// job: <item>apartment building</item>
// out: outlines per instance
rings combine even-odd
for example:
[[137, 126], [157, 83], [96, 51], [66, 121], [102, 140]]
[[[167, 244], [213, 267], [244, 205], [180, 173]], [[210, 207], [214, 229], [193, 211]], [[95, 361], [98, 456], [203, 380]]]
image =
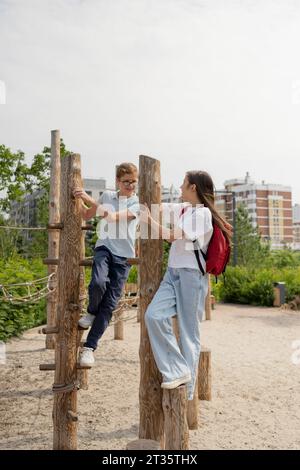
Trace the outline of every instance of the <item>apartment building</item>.
[[216, 205], [226, 218], [232, 223], [233, 215], [233, 204], [235, 199], [236, 208], [242, 204], [247, 208], [253, 227], [257, 227], [263, 239], [270, 242], [273, 249], [279, 249], [288, 246], [293, 247], [293, 227], [292, 204], [292, 194], [291, 187], [278, 184], [269, 184], [263, 181], [259, 185], [251, 179], [248, 171], [244, 179], [233, 179], [225, 181], [223, 190], [216, 192]]
[[173, 184], [169, 187], [162, 186], [161, 191], [161, 201], [164, 203], [176, 203], [180, 201], [180, 198], [181, 194], [180, 190], [176, 189]]
[[295, 204], [293, 207], [293, 249], [296, 250], [300, 250], [300, 204]]
[[83, 184], [85, 192], [95, 199], [98, 202], [99, 198], [106, 189], [106, 180], [103, 178], [84, 178], [83, 180]]
[[[42, 196], [44, 192], [43, 190], [37, 190], [30, 194], [28, 194], [20, 201], [16, 201], [12, 203], [11, 207], [10, 216], [10, 220], [12, 224], [20, 226], [33, 227], [37, 226], [37, 215], [38, 201]], [[83, 184], [84, 190], [90, 195], [97, 201], [103, 192], [106, 188], [106, 180], [103, 178], [83, 178]]]

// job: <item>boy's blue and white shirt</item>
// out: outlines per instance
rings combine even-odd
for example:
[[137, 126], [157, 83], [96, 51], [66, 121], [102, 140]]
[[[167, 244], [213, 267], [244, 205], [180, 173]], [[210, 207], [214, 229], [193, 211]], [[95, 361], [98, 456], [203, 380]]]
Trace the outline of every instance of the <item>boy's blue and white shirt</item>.
[[129, 258], [135, 258], [135, 249], [136, 231], [139, 220], [139, 214], [140, 210], [138, 198], [136, 194], [128, 198], [119, 196], [119, 192], [106, 190], [100, 197], [99, 202], [106, 210], [116, 212], [127, 210], [131, 212], [135, 217], [133, 220], [122, 220], [115, 222], [108, 222], [103, 218], [97, 228], [98, 239], [96, 243], [95, 247], [104, 246], [108, 248], [114, 255]]

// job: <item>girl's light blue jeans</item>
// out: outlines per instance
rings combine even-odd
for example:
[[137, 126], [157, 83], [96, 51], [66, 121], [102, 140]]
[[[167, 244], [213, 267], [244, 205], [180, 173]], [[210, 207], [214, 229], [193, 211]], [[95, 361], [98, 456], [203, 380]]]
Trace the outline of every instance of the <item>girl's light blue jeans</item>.
[[[186, 375], [191, 374], [192, 380], [187, 384], [188, 400], [192, 400], [194, 391], [200, 353], [200, 324], [205, 306], [205, 300], [208, 290], [208, 275], [203, 276], [199, 270], [188, 268], [168, 268], [158, 290], [149, 305], [145, 314], [145, 320], [153, 353], [157, 366], [163, 377], [163, 381], [169, 382]], [[177, 316], [180, 338], [179, 345], [173, 331], [172, 321], [173, 316]]]

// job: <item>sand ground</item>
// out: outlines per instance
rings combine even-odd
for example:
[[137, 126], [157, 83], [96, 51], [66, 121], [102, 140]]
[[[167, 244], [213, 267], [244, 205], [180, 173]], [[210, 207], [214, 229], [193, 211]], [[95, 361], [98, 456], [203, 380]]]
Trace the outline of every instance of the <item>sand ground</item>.
[[[291, 359], [293, 353], [292, 342], [300, 339], [300, 312], [284, 311], [280, 309], [218, 304], [211, 321], [205, 321], [201, 324], [202, 343], [212, 350], [213, 397], [211, 402], [200, 402], [199, 413], [200, 425], [198, 431], [190, 431], [190, 448], [195, 449], [300, 449], [300, 366], [293, 363]], [[126, 322], [124, 341], [113, 341], [113, 327], [108, 328], [96, 353], [96, 365], [89, 374], [89, 390], [78, 392], [79, 423], [78, 430], [79, 449], [125, 449], [127, 442], [136, 438], [138, 433], [139, 343], [139, 324], [133, 319]], [[38, 368], [40, 363], [53, 362], [53, 352], [44, 349], [45, 338], [36, 328], [26, 332], [21, 338], [10, 341], [6, 348], [6, 363], [0, 366], [0, 449], [52, 449], [52, 394], [53, 372], [41, 372]]]

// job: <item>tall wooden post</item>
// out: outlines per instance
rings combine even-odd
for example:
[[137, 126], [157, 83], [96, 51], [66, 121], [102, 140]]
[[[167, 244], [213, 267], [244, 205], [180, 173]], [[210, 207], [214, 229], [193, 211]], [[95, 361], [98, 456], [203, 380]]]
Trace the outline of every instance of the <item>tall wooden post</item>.
[[[85, 283], [85, 267], [80, 265], [80, 285], [79, 287], [80, 291], [80, 295], [79, 299], [80, 301], [79, 306], [81, 311], [86, 303], [85, 301], [87, 296], [86, 292]], [[88, 369], [81, 369], [77, 371], [80, 385], [80, 389], [87, 390], [88, 388]], [[85, 231], [82, 230], [81, 237], [81, 247], [80, 256], [81, 260], [85, 259]], [[81, 346], [81, 342], [84, 331], [79, 329], [77, 335], [77, 347], [80, 348]], [[81, 219], [81, 223], [83, 223], [82, 221]]]
[[[188, 428], [192, 430], [194, 430], [198, 429], [198, 377], [195, 384], [195, 389], [193, 399], [187, 401], [187, 418]], [[180, 336], [178, 320], [177, 316], [173, 317], [172, 321], [173, 331], [176, 337], [178, 343], [180, 346]], [[166, 430], [166, 426], [165, 424], [165, 428]]]
[[[60, 169], [61, 165], [60, 158], [60, 130], [53, 130], [51, 133], [51, 158], [50, 181], [49, 208], [49, 224], [55, 224], [60, 222], [60, 203], [59, 199], [60, 191]], [[47, 327], [53, 327], [56, 325], [57, 309], [58, 283], [55, 274], [54, 279], [50, 281], [50, 288], [55, 290], [48, 295], [47, 304]], [[59, 239], [60, 235], [59, 230], [49, 230], [48, 235], [48, 258], [57, 260], [59, 251]], [[55, 349], [55, 334], [47, 334], [46, 339], [46, 349]], [[57, 274], [57, 266], [53, 265], [48, 265], [48, 276], [53, 273]]]
[[59, 291], [57, 321], [58, 329], [55, 353], [55, 382], [53, 386], [54, 397], [53, 414], [54, 435], [53, 448], [57, 450], [68, 450], [77, 448], [77, 337], [80, 302], [80, 272], [79, 265], [82, 247], [81, 242], [82, 231], [81, 226], [80, 201], [73, 198], [73, 191], [76, 186], [81, 186], [80, 155], [74, 154], [66, 157], [62, 160], [61, 185], [62, 190], [60, 201], [62, 229], [60, 238], [59, 257], [58, 280], [60, 287]]
[[[140, 387], [139, 391], [140, 409], [140, 414], [139, 437], [142, 439], [152, 439], [163, 443], [164, 429], [164, 421], [162, 405], [162, 400], [161, 377], [154, 360], [144, 319], [144, 315], [147, 308], [161, 282], [162, 272], [163, 243], [161, 239], [151, 239], [150, 234], [151, 234], [150, 227], [148, 227], [148, 239], [143, 239], [143, 232], [140, 241], [140, 258], [139, 283], [140, 299], [139, 304], [140, 314], [141, 330], [139, 356], [140, 356]], [[139, 199], [141, 204], [147, 203], [150, 209], [152, 203], [160, 204], [161, 198], [160, 161], [146, 156], [140, 156], [139, 163]]]

